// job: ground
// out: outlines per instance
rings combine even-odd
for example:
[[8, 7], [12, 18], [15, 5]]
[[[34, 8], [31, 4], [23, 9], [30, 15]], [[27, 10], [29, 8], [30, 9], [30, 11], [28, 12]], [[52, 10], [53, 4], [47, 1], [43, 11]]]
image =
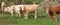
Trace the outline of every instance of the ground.
[[[32, 18], [34, 17], [31, 17], [31, 14], [28, 20], [25, 20], [24, 17], [19, 18], [21, 17], [16, 17], [14, 16], [12, 17], [11, 18], [9, 14], [0, 14], [0, 25], [60, 25], [60, 20], [56, 22], [55, 22], [53, 19], [51, 23], [49, 20], [49, 16], [45, 16], [44, 18], [44, 12], [40, 11], [42, 12], [38, 13], [42, 15], [38, 15], [38, 18], [36, 20]], [[46, 14], [45, 13], [45, 15], [46, 15]]]

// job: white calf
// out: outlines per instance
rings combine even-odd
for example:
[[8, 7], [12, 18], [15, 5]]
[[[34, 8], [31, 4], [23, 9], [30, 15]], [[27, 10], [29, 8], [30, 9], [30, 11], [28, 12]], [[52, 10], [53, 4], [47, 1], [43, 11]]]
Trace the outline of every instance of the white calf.
[[4, 12], [8, 12], [11, 13], [11, 18], [13, 15], [13, 8], [15, 7], [11, 6], [8, 6], [10, 7], [5, 7], [4, 10]]
[[6, 6], [5, 2], [2, 2], [1, 4], [2, 14], [3, 12], [3, 7]]
[[21, 17], [20, 12], [21, 8], [20, 7], [22, 6], [18, 5], [16, 5], [14, 6], [14, 10], [17, 16], [18, 13], [19, 17]]
[[5, 13], [6, 11], [12, 14], [11, 15], [12, 17], [13, 13], [14, 12], [15, 12], [17, 17], [18, 14], [20, 18], [21, 17], [20, 14], [20, 9], [21, 5], [15, 5], [13, 6], [5, 7], [4, 10]]

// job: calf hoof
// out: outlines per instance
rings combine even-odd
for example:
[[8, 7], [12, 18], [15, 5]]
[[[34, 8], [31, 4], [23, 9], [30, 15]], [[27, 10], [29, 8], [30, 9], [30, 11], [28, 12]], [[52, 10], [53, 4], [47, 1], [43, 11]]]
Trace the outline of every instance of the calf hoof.
[[36, 18], [35, 18], [33, 19], [38, 19]]
[[34, 19], [37, 19], [37, 16], [35, 16]]
[[55, 20], [56, 22], [58, 21], [56, 20]]
[[35, 17], [34, 19], [36, 19]]
[[21, 17], [20, 15], [19, 17]]
[[52, 22], [52, 20], [49, 21]]
[[11, 17], [13, 17], [12, 15]]
[[28, 20], [28, 18], [25, 18], [25, 20]]

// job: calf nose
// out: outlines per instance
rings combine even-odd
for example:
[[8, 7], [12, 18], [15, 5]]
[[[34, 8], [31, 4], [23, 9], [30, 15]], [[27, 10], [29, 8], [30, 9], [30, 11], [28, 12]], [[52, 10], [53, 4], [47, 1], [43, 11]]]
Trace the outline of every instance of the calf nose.
[[47, 11], [46, 11], [47, 13], [49, 12]]

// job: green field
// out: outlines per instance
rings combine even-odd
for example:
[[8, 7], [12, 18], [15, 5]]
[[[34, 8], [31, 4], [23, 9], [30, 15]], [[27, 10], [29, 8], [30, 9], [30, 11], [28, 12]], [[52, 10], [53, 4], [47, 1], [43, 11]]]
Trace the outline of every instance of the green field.
[[[10, 15], [6, 13], [2, 14], [0, 12], [0, 25], [60, 25], [60, 20], [56, 22], [56, 20], [55, 22], [53, 18], [52, 22], [50, 22], [48, 14], [44, 11], [46, 10], [39, 10], [38, 13], [38, 17], [35, 21], [34, 17], [34, 13], [33, 12], [29, 14], [29, 19], [27, 20], [25, 20], [23, 14], [21, 18], [20, 17], [16, 17], [15, 15], [12, 17], [10, 17]], [[36, 0], [4, 0], [6, 2], [12, 2], [16, 4], [19, 2], [21, 2], [23, 4], [24, 3], [31, 2], [31, 3], [35, 1], [38, 1]], [[43, 1], [44, 0], [38, 0], [39, 3]], [[0, 0], [0, 5], [1, 3], [3, 0]], [[59, 16], [58, 18], [60, 18]]]
[[16, 16], [10, 17], [10, 15], [8, 14], [0, 14], [0, 25], [60, 25], [60, 20], [57, 22], [56, 23], [53, 19], [51, 23], [49, 20], [49, 16], [43, 11], [45, 10], [40, 10], [40, 12], [38, 14], [38, 18], [36, 20], [33, 18], [33, 14], [31, 14], [29, 15], [29, 19], [27, 20], [26, 21], [22, 15], [21, 19], [20, 17], [14, 17]]

